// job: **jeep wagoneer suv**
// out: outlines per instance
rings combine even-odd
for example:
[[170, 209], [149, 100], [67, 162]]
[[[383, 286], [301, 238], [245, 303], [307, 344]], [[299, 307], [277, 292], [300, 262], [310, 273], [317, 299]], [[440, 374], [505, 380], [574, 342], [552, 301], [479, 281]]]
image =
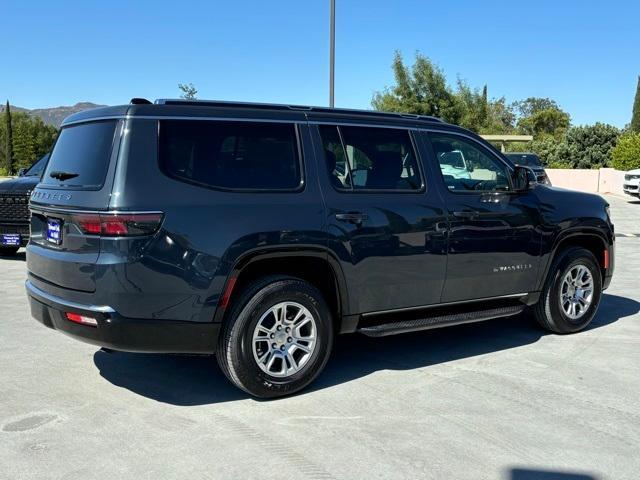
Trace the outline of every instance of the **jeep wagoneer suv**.
[[540, 185], [527, 167], [517, 167], [476, 134], [433, 118], [411, 115], [293, 106], [197, 101], [133, 99], [131, 104], [76, 113], [65, 120], [41, 182], [31, 194], [31, 239], [27, 248], [28, 278], [26, 285], [33, 316], [44, 325], [110, 350], [213, 354], [229, 380], [254, 396], [271, 397], [292, 393], [309, 384], [324, 369], [336, 334], [353, 332], [381, 336], [515, 315], [530, 308], [544, 328], [559, 333], [577, 332], [590, 323], [613, 273], [614, 236], [606, 202], [598, 196]]

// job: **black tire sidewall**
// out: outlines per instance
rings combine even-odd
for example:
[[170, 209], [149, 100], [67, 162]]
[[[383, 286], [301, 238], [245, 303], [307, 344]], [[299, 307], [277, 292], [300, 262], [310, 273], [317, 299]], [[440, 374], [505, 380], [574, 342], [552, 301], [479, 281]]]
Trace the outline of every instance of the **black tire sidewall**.
[[[247, 301], [233, 321], [233, 326], [228, 347], [227, 356], [235, 375], [234, 383], [239, 383], [241, 388], [255, 396], [266, 398], [291, 394], [303, 388], [315, 379], [327, 362], [333, 344], [333, 323], [331, 313], [320, 292], [308, 283], [294, 278], [278, 279], [261, 288]], [[257, 365], [253, 355], [252, 336], [257, 323], [263, 314], [274, 305], [286, 301], [299, 303], [309, 310], [315, 319], [317, 336], [317, 342], [311, 357], [301, 371], [287, 378], [271, 377]]]
[[[597, 311], [601, 297], [602, 291], [602, 276], [601, 271], [594, 256], [588, 250], [582, 249], [572, 249], [567, 252], [559, 262], [555, 270], [553, 279], [546, 293], [547, 298], [546, 305], [547, 314], [551, 317], [547, 319], [553, 330], [559, 333], [571, 333], [579, 331], [585, 328], [593, 319]], [[594, 289], [592, 301], [587, 312], [580, 318], [576, 321], [569, 318], [565, 313], [560, 303], [559, 293], [562, 285], [563, 280], [568, 271], [578, 265], [582, 265], [588, 268], [592, 276], [594, 285]]]

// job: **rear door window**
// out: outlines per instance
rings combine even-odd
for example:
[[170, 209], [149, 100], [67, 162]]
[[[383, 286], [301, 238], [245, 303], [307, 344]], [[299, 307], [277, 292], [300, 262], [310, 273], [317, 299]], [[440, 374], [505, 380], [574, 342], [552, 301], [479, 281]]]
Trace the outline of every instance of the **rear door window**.
[[160, 161], [163, 171], [170, 176], [190, 182], [221, 189], [258, 190], [292, 190], [300, 187], [302, 178], [295, 125], [290, 123], [246, 122], [239, 121], [168, 120], [160, 122]]
[[323, 142], [326, 163], [332, 184], [338, 189], [369, 190], [414, 191], [422, 189], [423, 183], [418, 166], [416, 155], [409, 132], [405, 130], [374, 127], [338, 126], [320, 125], [319, 129]]
[[69, 126], [62, 129], [56, 142], [45, 171], [41, 183], [48, 186], [59, 186], [92, 189], [98, 189], [103, 186], [108, 169], [111, 153], [113, 146], [117, 121], [101, 121]]

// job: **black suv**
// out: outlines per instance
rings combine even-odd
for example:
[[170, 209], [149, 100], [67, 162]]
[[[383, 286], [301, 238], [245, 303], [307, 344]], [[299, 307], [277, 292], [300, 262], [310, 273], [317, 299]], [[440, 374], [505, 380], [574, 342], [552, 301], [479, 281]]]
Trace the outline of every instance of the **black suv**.
[[33, 189], [39, 181], [48, 160], [49, 154], [46, 154], [27, 169], [21, 171], [18, 177], [0, 182], [0, 255], [15, 255], [21, 246], [25, 246], [29, 239], [29, 212], [28, 207], [29, 197]]
[[540, 159], [537, 154], [531, 153], [512, 152], [504, 154], [514, 165], [525, 166], [530, 168], [534, 172], [537, 182], [550, 185], [551, 183]]
[[[335, 334], [353, 332], [379, 336], [515, 315], [530, 307], [543, 327], [562, 334], [582, 330], [596, 314], [602, 290], [609, 285], [613, 270], [614, 235], [607, 204], [600, 196], [537, 185], [529, 168], [517, 167], [477, 135], [432, 117], [309, 107], [198, 101], [134, 99], [130, 105], [95, 109], [70, 116], [65, 121], [44, 175], [31, 197], [31, 239], [27, 248], [28, 278], [26, 285], [33, 317], [48, 327], [110, 350], [213, 354], [229, 380], [252, 395], [269, 398], [292, 393], [308, 385], [323, 369], [330, 354]], [[460, 152], [470, 167], [464, 175], [446, 174], [439, 163]]]

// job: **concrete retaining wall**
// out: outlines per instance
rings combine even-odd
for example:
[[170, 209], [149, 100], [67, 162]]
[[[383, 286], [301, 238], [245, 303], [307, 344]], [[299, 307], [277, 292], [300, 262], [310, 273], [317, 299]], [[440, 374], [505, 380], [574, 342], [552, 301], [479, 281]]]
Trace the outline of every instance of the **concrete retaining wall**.
[[616, 170], [612, 168], [603, 168], [599, 169], [546, 169], [547, 174], [552, 184], [555, 186], [592, 193], [611, 193], [624, 195], [622, 186], [625, 172]]

